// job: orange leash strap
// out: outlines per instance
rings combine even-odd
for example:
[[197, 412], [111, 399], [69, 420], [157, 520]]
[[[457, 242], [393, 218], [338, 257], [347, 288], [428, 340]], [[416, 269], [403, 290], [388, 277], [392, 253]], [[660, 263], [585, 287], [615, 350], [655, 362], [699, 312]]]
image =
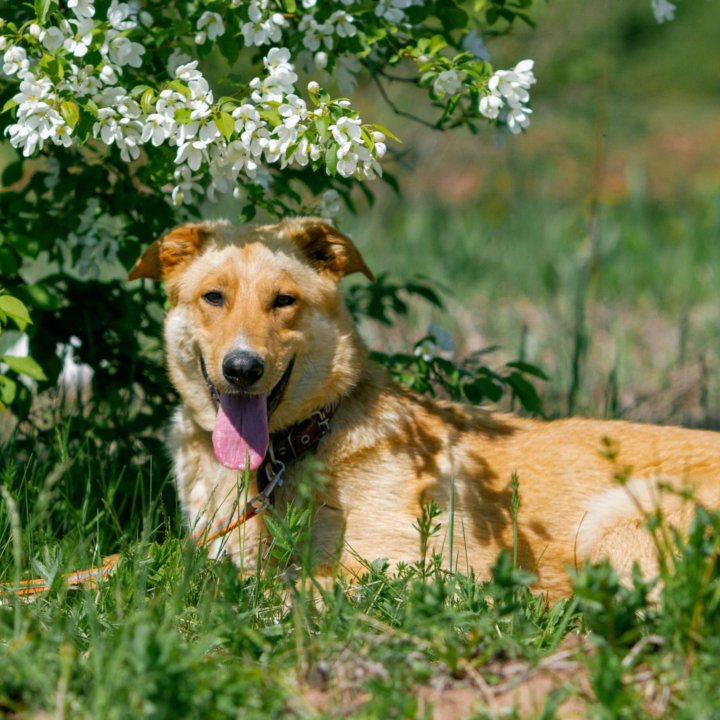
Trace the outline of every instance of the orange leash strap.
[[[64, 584], [69, 587], [89, 586], [96, 587], [99, 582], [105, 579], [117, 564], [121, 557], [121, 554], [114, 554], [104, 558], [101, 566], [91, 568], [66, 574], [62, 577]], [[6, 583], [0, 584], [0, 597], [10, 594], [26, 597], [44, 593], [49, 589], [49, 585], [42, 579], [34, 579], [21, 581], [17, 583]]]

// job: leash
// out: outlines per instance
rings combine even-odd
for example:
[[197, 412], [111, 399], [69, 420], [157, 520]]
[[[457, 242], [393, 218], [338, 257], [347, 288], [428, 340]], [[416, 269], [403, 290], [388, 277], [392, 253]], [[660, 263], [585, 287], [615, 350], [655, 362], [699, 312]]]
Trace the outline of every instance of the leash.
[[[217, 539], [227, 535], [271, 506], [274, 490], [282, 485], [287, 464], [280, 457], [289, 463], [316, 449], [319, 442], [330, 430], [329, 422], [340, 403], [336, 403], [313, 412], [310, 417], [286, 430], [272, 434], [267, 454], [256, 475], [259, 492], [247, 502], [241, 512], [235, 511], [212, 525], [204, 528], [188, 538], [188, 542], [203, 547]], [[102, 565], [62, 575], [63, 584], [69, 588], [87, 587], [94, 588], [112, 574], [122, 557], [119, 553], [102, 558]], [[12, 583], [0, 583], [0, 598], [13, 594], [27, 598], [47, 592], [51, 587], [45, 580], [40, 578]]]

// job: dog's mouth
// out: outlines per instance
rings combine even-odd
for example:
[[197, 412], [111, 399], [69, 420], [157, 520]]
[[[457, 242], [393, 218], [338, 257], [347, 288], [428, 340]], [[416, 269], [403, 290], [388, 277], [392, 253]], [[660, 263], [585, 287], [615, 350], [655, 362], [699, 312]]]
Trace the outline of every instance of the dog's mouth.
[[233, 470], [255, 470], [262, 464], [269, 446], [268, 420], [281, 402], [294, 366], [295, 357], [292, 358], [279, 381], [269, 393], [263, 394], [220, 393], [209, 378], [203, 357], [200, 354], [200, 367], [210, 395], [218, 410], [212, 437], [216, 457], [221, 464]]

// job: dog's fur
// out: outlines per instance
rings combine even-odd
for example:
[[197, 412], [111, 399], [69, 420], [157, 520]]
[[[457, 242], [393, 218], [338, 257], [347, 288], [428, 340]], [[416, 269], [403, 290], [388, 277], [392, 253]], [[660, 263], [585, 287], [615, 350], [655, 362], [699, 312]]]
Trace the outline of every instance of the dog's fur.
[[[222, 359], [235, 348], [250, 348], [265, 360], [265, 373], [252, 392], [267, 393], [279, 381], [292, 357], [297, 358], [281, 402], [269, 419], [271, 433], [303, 420], [315, 410], [340, 400], [329, 435], [320, 442], [316, 455], [324, 467], [325, 484], [318, 493], [312, 533], [315, 568], [319, 572], [358, 571], [361, 559], [387, 558], [391, 564], [416, 561], [420, 544], [416, 526], [423, 504], [433, 499], [444, 512], [438, 519], [445, 531], [454, 526], [453, 559], [448, 537], [437, 537], [436, 550], [444, 552], [446, 564], [486, 576], [500, 549], [512, 547], [511, 476], [518, 474], [521, 505], [518, 521], [519, 562], [539, 576], [535, 588], [554, 598], [569, 592], [568, 568], [585, 560], [607, 558], [624, 574], [636, 560], [647, 574], [655, 568], [656, 549], [643, 517], [660, 506], [668, 523], [685, 528], [694, 509], [667, 488], [692, 489], [696, 500], [715, 507], [720, 499], [720, 434], [615, 421], [572, 419], [543, 422], [418, 396], [402, 388], [370, 361], [337, 286], [343, 276], [358, 271], [372, 277], [353, 242], [320, 219], [304, 217], [269, 226], [239, 229], [221, 221], [181, 226], [151, 245], [129, 276], [165, 279], [170, 306], [165, 326], [165, 340], [170, 376], [183, 401], [172, 422], [170, 445], [178, 491], [189, 524], [201, 526], [230, 513], [237, 501], [240, 473], [223, 468], [214, 455], [211, 438], [217, 411], [201, 372], [200, 353], [204, 356], [209, 377], [219, 392], [234, 392], [222, 374]], [[223, 545], [239, 565], [252, 569], [267, 535], [262, 516], [244, 525]], [[201, 296], [220, 289], [227, 299], [223, 307], [211, 307]], [[294, 295], [298, 302], [288, 307], [272, 307], [278, 293]], [[302, 460], [288, 470], [289, 480], [305, 464]], [[253, 478], [242, 496], [256, 492]], [[293, 494], [292, 480], [279, 496]], [[451, 495], [454, 500], [454, 519], [450, 524]]]

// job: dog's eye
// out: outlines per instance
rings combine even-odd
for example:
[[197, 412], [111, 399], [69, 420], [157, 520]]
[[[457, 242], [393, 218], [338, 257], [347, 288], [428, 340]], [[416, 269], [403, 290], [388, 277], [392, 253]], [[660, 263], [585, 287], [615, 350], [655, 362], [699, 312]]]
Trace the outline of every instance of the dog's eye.
[[289, 306], [295, 304], [296, 300], [294, 296], [286, 294], [278, 294], [275, 299], [273, 305], [274, 308], [280, 308]]
[[218, 291], [210, 291], [202, 296], [205, 301], [209, 304], [213, 306], [219, 306], [223, 305], [224, 301], [224, 297], [222, 293]]

